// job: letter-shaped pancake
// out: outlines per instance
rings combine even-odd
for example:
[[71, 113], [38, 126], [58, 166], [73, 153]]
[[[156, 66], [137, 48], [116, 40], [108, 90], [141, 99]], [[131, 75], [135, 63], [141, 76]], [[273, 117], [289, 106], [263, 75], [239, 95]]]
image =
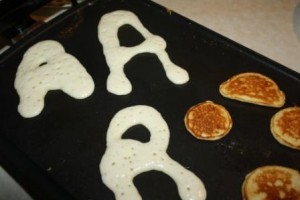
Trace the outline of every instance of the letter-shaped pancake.
[[[107, 65], [109, 66], [110, 72], [107, 81], [107, 90], [112, 93], [118, 95], [124, 95], [130, 93], [132, 89], [131, 83], [127, 78], [124, 72], [124, 65], [133, 57], [138, 54], [147, 52], [156, 54], [163, 66], [169, 80], [176, 84], [185, 84], [189, 79], [188, 73], [183, 69], [171, 62], [168, 55], [165, 50], [166, 46], [165, 40], [159, 36], [154, 35], [147, 30], [132, 12], [121, 10], [119, 10], [103, 15], [98, 26], [98, 37], [103, 47], [103, 51], [106, 58]], [[130, 25], [140, 32], [145, 39], [145, 41], [138, 45], [133, 47], [128, 47], [120, 46], [118, 35], [118, 31], [120, 27], [127, 24]]]
[[280, 143], [288, 147], [300, 150], [300, 107], [294, 106], [295, 107], [290, 107], [283, 109], [279, 111], [272, 117], [270, 125], [271, 131], [275, 139]]
[[264, 75], [258, 73], [250, 72], [242, 73], [234, 76], [229, 79], [221, 84], [219, 90], [221, 94], [225, 97], [245, 102], [266, 106], [275, 107], [280, 107], [284, 105], [285, 101], [285, 96], [284, 92], [280, 90], [276, 83], [268, 77]]
[[300, 176], [299, 172], [293, 169], [281, 166], [270, 165], [272, 166], [266, 166], [260, 167], [254, 170], [247, 175], [243, 183], [242, 189], [243, 200], [300, 200]]
[[92, 78], [78, 60], [74, 57], [66, 52], [60, 43], [50, 40], [46, 40], [38, 43], [29, 48], [25, 53], [17, 71], [14, 84], [20, 98], [20, 102], [18, 108], [19, 113], [24, 117], [28, 118], [37, 116], [43, 110], [44, 104], [44, 98], [49, 90], [57, 90], [59, 89], [76, 99], [82, 99], [91, 95], [94, 90], [94, 83]]
[[[148, 106], [138, 105], [136, 106], [128, 107], [118, 112], [112, 119], [107, 132], [107, 147], [100, 164], [100, 170], [103, 182], [113, 191], [117, 200], [140, 200], [142, 199], [133, 183], [133, 178], [138, 174], [152, 170], [160, 171], [170, 176], [176, 182], [180, 197], [185, 200], [202, 200], [206, 198], [206, 191], [203, 184], [199, 178], [194, 174], [169, 157], [166, 151], [169, 143], [169, 129], [166, 123], [158, 111]], [[150, 141], [146, 143], [131, 139], [121, 139], [126, 130], [135, 125], [142, 125], [150, 131]]]

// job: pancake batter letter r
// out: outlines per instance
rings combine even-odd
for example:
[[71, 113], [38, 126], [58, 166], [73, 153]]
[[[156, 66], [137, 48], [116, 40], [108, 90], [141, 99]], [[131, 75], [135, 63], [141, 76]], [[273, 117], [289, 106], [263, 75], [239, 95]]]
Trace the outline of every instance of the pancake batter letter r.
[[[123, 109], [116, 114], [111, 121], [107, 133], [107, 145], [105, 153], [102, 158], [100, 164], [100, 169], [102, 180], [107, 187], [114, 192], [116, 200], [141, 200], [142, 198], [139, 193], [132, 180], [138, 175], [144, 172], [154, 170], [162, 172], [170, 176], [176, 183], [180, 197], [184, 200], [202, 200], [206, 199], [206, 191], [203, 183], [195, 174], [188, 170], [171, 158], [169, 156], [166, 151], [168, 147], [170, 132], [167, 124], [159, 112], [150, 106], [142, 105], [135, 105], [137, 106], [128, 107]], [[131, 139], [123, 139], [122, 136], [127, 130], [136, 125], [142, 125], [149, 130], [150, 136], [149, 142], [143, 143], [137, 140]]]
[[[168, 55], [165, 50], [166, 46], [165, 40], [161, 36], [154, 35], [147, 30], [139, 20], [137, 16], [131, 12], [122, 10], [119, 10], [103, 15], [98, 26], [98, 37], [103, 47], [103, 50], [110, 73], [107, 80], [107, 90], [112, 93], [118, 95], [124, 95], [130, 93], [132, 89], [132, 85], [124, 73], [124, 65], [134, 56], [138, 54], [147, 52], [156, 54], [162, 64], [168, 79], [175, 84], [185, 84], [189, 79], [189, 75], [185, 70], [171, 62]], [[121, 46], [118, 37], [118, 29], [122, 26], [127, 24], [130, 25], [142, 34], [145, 40], [141, 44], [131, 47], [127, 47]]]

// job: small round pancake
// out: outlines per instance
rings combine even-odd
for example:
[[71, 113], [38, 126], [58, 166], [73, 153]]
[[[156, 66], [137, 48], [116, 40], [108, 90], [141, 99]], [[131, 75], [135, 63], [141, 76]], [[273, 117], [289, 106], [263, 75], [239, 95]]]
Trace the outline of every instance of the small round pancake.
[[198, 139], [207, 140], [216, 140], [221, 138], [228, 134], [232, 126], [232, 121], [231, 117], [229, 113], [223, 106], [216, 104], [211, 101], [206, 101], [191, 107], [187, 112], [184, 119], [185, 125], [187, 129], [192, 135]]
[[259, 73], [251, 72], [247, 72], [232, 76], [231, 78], [221, 84], [219, 88], [219, 91], [224, 97], [240, 101], [250, 103], [264, 106], [277, 107], [282, 107], [285, 102], [285, 96], [284, 92], [280, 90], [277, 84], [270, 78], [266, 76]]
[[242, 189], [243, 200], [300, 200], [300, 175], [298, 171], [290, 168], [279, 166], [273, 165], [269, 165], [271, 166], [266, 166], [260, 167], [249, 173], [246, 177], [243, 183]]
[[281, 110], [274, 114], [274, 115], [271, 119], [270, 127], [271, 131], [271, 132], [276, 140], [280, 143], [291, 148], [292, 148], [300, 150], [300, 107], [294, 106], [296, 107], [289, 107]]

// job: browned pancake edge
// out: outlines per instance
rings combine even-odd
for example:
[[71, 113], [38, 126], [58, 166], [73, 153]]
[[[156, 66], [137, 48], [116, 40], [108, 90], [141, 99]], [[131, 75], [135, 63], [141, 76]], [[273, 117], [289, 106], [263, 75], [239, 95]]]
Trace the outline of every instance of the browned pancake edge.
[[242, 192], [243, 200], [271, 200], [282, 199], [291, 200], [289, 199], [296, 200], [300, 200], [300, 176], [299, 171], [291, 168], [281, 166], [271, 165], [269, 166], [265, 166], [257, 168], [248, 174], [246, 176], [242, 185]]
[[289, 107], [281, 110], [274, 114], [272, 118], [271, 119], [270, 126], [271, 132], [274, 137], [279, 143], [291, 148], [300, 150], [300, 107], [296, 106], [292, 107]]
[[221, 138], [228, 134], [232, 126], [232, 120], [230, 115], [228, 111], [222, 105], [216, 104], [211, 101], [206, 101], [195, 105], [188, 109], [185, 116], [184, 121], [186, 128], [195, 138], [205, 140], [216, 140]]
[[241, 73], [233, 76], [224, 82], [220, 84], [219, 91], [224, 97], [244, 102], [265, 106], [276, 107], [282, 107], [285, 103], [285, 96], [284, 92], [280, 90], [277, 84], [270, 78], [266, 76], [259, 73], [253, 72], [244, 72], [246, 73]]

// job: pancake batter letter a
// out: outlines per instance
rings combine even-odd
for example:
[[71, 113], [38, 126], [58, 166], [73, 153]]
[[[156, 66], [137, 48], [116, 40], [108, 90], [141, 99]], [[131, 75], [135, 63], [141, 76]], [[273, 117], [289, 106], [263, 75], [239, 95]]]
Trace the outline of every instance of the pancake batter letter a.
[[[144, 172], [153, 170], [160, 171], [170, 176], [176, 183], [180, 197], [184, 200], [204, 200], [206, 197], [206, 190], [201, 180], [193, 173], [185, 168], [168, 156], [166, 151], [169, 143], [169, 135], [170, 135], [168, 126], [158, 111], [151, 107], [143, 105], [138, 105], [123, 109], [116, 114], [111, 121], [107, 133], [107, 145], [105, 153], [100, 163], [100, 170], [103, 181], [109, 189], [113, 191], [117, 200], [140, 200], [142, 199], [138, 191], [133, 182], [134, 177]], [[131, 139], [123, 139], [122, 136], [127, 130], [136, 125], [142, 125], [149, 130], [150, 136], [149, 142], [143, 143], [137, 140]]]
[[[110, 69], [110, 73], [107, 80], [107, 90], [112, 93], [118, 95], [124, 95], [130, 93], [132, 89], [132, 85], [124, 73], [124, 65], [134, 56], [138, 54], [147, 52], [156, 54], [162, 64], [168, 79], [175, 84], [185, 84], [189, 79], [189, 75], [185, 70], [171, 62], [168, 55], [165, 50], [166, 46], [166, 42], [162, 37], [152, 34], [145, 28], [136, 15], [131, 12], [122, 10], [119, 10], [103, 15], [98, 26], [98, 36], [103, 47], [103, 51], [106, 58], [106, 62]], [[141, 44], [131, 47], [127, 47], [121, 46], [118, 37], [118, 29], [122, 26], [127, 24], [130, 25], [142, 34], [145, 40]]]
[[49, 90], [61, 90], [76, 99], [82, 99], [91, 95], [94, 90], [94, 83], [92, 78], [78, 60], [74, 57], [66, 52], [61, 44], [52, 40], [46, 40], [37, 43], [28, 49], [25, 53], [17, 71], [14, 84], [20, 99], [18, 110], [22, 116], [28, 118], [37, 116], [44, 109], [44, 100], [45, 96]]

